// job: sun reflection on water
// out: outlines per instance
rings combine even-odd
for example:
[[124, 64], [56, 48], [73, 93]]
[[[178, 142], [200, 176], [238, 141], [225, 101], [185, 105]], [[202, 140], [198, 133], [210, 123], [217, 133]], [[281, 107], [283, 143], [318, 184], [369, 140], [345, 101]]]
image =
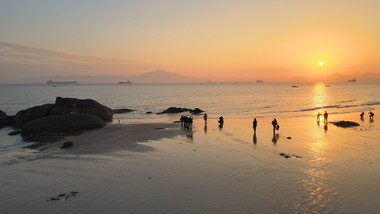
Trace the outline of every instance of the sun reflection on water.
[[[328, 142], [324, 141], [325, 135], [325, 131], [317, 126], [311, 131], [311, 136], [314, 142], [310, 142], [309, 149], [310, 157], [308, 167], [304, 170], [305, 176], [303, 180], [303, 185], [305, 189], [305, 192], [308, 197], [305, 197], [299, 205], [304, 212], [317, 213], [323, 212], [328, 206], [332, 199], [332, 189], [328, 186], [327, 181], [331, 174], [328, 168], [329, 163], [331, 162], [326, 156], [327, 151], [328, 147]], [[327, 94], [325, 88], [323, 84], [318, 84], [314, 87], [313, 96], [313, 102], [312, 104], [316, 107], [320, 107], [327, 106]], [[320, 109], [315, 112], [316, 116]]]

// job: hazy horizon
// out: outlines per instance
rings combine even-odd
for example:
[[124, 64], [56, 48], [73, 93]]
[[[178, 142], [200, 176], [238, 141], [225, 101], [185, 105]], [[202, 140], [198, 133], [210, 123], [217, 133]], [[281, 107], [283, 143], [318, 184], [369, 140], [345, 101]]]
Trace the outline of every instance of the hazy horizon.
[[227, 82], [253, 82], [259, 79], [269, 82], [347, 81], [347, 78], [358, 78], [365, 75], [364, 81], [379, 81], [380, 67], [378, 56], [380, 52], [379, 27], [380, 15], [377, 11], [380, 6], [380, 2], [370, 0], [362, 1], [327, 1], [313, 2], [297, 0], [288, 2], [268, 1], [172, 1], [168, 0], [158, 1], [145, 0], [136, 2], [132, 1], [70, 1], [56, 1], [5, 1], [0, 9], [0, 83], [13, 83], [40, 77], [57, 76], [117, 76], [126, 77], [148, 73], [158, 69], [204, 81]]

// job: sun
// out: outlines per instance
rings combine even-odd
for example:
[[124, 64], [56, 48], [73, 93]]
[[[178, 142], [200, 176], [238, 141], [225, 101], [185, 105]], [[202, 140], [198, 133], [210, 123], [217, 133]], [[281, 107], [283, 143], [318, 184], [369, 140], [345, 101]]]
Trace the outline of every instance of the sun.
[[323, 61], [319, 61], [318, 64], [318, 66], [323, 66], [324, 64], [324, 62]]

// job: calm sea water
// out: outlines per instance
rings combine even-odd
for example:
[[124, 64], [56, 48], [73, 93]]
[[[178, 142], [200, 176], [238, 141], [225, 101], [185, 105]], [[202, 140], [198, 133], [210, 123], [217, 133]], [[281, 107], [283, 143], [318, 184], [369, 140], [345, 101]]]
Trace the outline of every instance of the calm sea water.
[[[165, 122], [177, 120], [180, 115], [155, 115], [169, 107], [199, 108], [207, 112], [210, 119], [218, 117], [222, 115], [226, 118], [237, 118], [310, 117], [320, 112], [327, 111], [331, 114], [366, 111], [380, 108], [380, 83], [346, 83], [332, 84], [328, 87], [323, 84], [299, 84], [295, 87], [288, 83], [217, 83], [197, 84], [142, 84], [120, 85], [115, 84], [109, 85], [65, 85], [54, 87], [50, 85], [0, 85], [0, 109], [10, 115], [14, 115], [19, 111], [34, 106], [49, 103], [54, 103], [56, 97], [72, 97], [84, 99], [93, 99], [111, 108], [126, 108], [136, 110], [130, 113], [114, 115], [114, 121], [125, 123], [138, 122]], [[1, 147], [15, 145], [15, 141], [21, 140], [7, 136], [10, 128], [0, 130]], [[145, 114], [149, 111], [153, 112], [153, 114]]]
[[88, 98], [93, 99], [111, 108], [125, 108], [134, 109], [136, 112], [114, 117], [126, 119], [149, 119], [164, 118], [168, 115], [147, 115], [146, 111], [160, 112], [170, 107], [200, 108], [212, 116], [223, 116], [240, 118], [253, 117], [306, 117], [314, 115], [319, 111], [327, 111], [333, 114], [364, 111], [376, 109], [380, 106], [380, 83], [348, 83], [332, 84], [329, 88], [322, 84], [298, 84], [299, 88], [293, 88], [291, 84], [285, 83], [244, 83], [233, 84], [143, 84], [121, 85], [72, 85], [53, 87], [49, 85], [0, 85], [0, 109], [10, 115], [15, 114], [19, 111], [33, 106], [48, 103], [54, 103], [56, 97], [74, 97], [84, 99]]

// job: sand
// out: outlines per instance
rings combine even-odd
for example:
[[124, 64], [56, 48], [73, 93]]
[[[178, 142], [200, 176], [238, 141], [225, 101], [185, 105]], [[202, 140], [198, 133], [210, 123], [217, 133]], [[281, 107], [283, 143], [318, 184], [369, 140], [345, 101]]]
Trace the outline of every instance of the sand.
[[77, 136], [70, 136], [65, 139], [74, 142], [74, 147], [66, 149], [59, 148], [64, 141], [53, 143], [37, 149], [18, 149], [2, 152], [0, 157], [1, 189], [0, 200], [1, 213], [83, 213], [280, 213], [374, 213], [380, 208], [379, 202], [380, 149], [378, 142], [380, 132], [377, 117], [380, 111], [375, 111], [375, 121], [369, 122], [367, 114], [364, 121], [360, 120], [358, 114], [330, 115], [330, 121], [349, 120], [359, 123], [359, 128], [340, 128], [328, 123], [327, 130], [322, 123], [318, 125], [314, 118], [277, 118], [281, 128], [273, 135], [269, 118], [258, 118], [258, 126], [256, 136], [252, 132], [252, 119], [235, 119], [227, 117], [223, 128], [219, 128], [216, 120], [209, 120], [206, 127], [203, 120], [195, 120], [193, 130], [182, 130], [179, 124], [166, 123], [138, 124], [110, 124], [105, 128], [85, 132]]

